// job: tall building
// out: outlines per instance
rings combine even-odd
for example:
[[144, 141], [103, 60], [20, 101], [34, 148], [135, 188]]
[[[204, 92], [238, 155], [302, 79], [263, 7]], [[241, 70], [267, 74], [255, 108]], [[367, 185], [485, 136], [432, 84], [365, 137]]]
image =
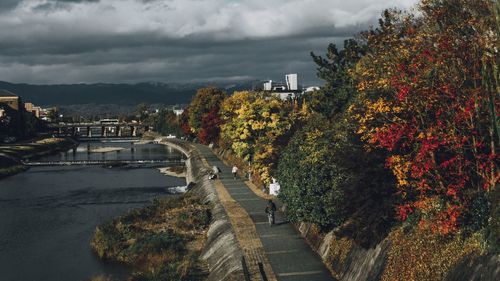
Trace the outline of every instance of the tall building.
[[288, 74], [284, 76], [286, 77], [285, 78], [288, 91], [289, 90], [294, 91], [298, 90], [298, 79], [297, 74]]

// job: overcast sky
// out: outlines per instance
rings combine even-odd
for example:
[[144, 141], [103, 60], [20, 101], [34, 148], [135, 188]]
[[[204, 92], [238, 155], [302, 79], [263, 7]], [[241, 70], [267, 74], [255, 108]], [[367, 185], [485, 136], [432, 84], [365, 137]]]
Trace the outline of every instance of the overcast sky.
[[93, 82], [120, 82], [131, 83], [145, 81], [180, 82], [213, 80], [264, 79], [282, 80], [285, 73], [298, 73], [300, 82], [309, 85], [318, 83], [315, 77], [315, 67], [309, 52], [323, 53], [330, 42], [338, 43], [375, 23], [383, 9], [392, 7], [405, 8], [413, 7], [417, 0], [0, 0], [0, 80], [5, 81], [43, 84]]

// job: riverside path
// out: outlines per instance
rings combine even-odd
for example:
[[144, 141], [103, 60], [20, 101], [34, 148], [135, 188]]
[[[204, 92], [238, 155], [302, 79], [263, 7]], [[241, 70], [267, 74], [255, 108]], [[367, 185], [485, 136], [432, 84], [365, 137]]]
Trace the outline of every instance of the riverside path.
[[211, 166], [215, 165], [221, 169], [221, 182], [231, 196], [248, 214], [255, 225], [259, 237], [263, 245], [267, 257], [274, 273], [279, 281], [327, 281], [335, 280], [322, 262], [319, 256], [312, 250], [294, 227], [289, 223], [285, 222], [279, 211], [276, 215], [276, 224], [271, 228], [267, 223], [267, 218], [264, 212], [267, 201], [253, 193], [241, 179], [233, 179], [231, 171], [231, 167], [226, 166], [207, 146], [201, 145], [195, 145]]

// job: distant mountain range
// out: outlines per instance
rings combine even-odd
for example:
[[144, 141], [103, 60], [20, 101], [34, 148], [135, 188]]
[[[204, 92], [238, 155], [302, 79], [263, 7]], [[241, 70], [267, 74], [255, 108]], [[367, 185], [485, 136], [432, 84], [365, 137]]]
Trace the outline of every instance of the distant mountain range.
[[178, 104], [187, 104], [195, 94], [197, 89], [210, 85], [225, 89], [229, 92], [237, 90], [248, 90], [253, 89], [261, 83], [258, 81], [199, 83], [172, 83], [146, 82], [135, 84], [110, 84], [106, 83], [90, 84], [39, 85], [10, 83], [0, 81], [0, 89], [4, 89], [22, 97], [24, 102], [31, 102], [37, 105], [46, 106], [54, 106], [84, 104], [104, 104], [135, 105], [139, 103], [157, 103], [173, 105]]

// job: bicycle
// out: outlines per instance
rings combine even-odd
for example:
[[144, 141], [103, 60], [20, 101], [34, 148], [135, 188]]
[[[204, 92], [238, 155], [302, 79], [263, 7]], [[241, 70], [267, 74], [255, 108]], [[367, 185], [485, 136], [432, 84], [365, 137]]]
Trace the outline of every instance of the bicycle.
[[274, 223], [274, 212], [272, 211], [270, 211], [267, 213], [268, 217], [268, 222], [271, 227]]
[[266, 214], [267, 212], [268, 217], [268, 221], [270, 226], [271, 226], [274, 224], [275, 220], [275, 211], [277, 210], [276, 205], [271, 201], [273, 200], [268, 200], [268, 203], [265, 209]]

